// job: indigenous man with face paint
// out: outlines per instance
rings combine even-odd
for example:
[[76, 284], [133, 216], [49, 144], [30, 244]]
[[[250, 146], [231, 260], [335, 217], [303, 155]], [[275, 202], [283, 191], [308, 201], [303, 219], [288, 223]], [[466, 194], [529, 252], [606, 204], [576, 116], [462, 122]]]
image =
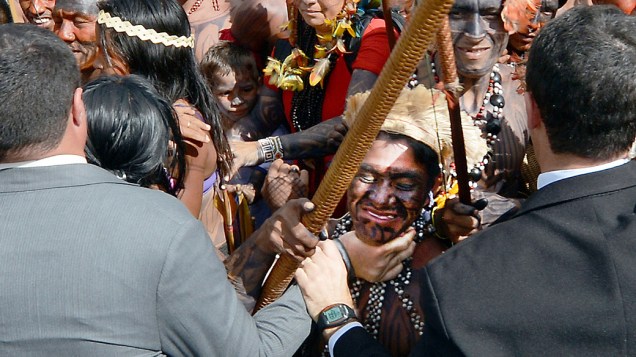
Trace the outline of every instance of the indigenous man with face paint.
[[[349, 286], [354, 299], [354, 307], [363, 326], [395, 356], [406, 356], [420, 338], [424, 324], [424, 314], [420, 307], [423, 266], [450, 246], [450, 242], [436, 237], [431, 225], [432, 191], [440, 174], [439, 156], [449, 163], [448, 153], [452, 152], [450, 125], [445, 96], [419, 85], [412, 89], [404, 90], [387, 116], [379, 134], [363, 160], [347, 191], [347, 214], [336, 222], [330, 237], [341, 246], [342, 254], [350, 264], [351, 280]], [[373, 260], [376, 250], [402, 244], [406, 236], [412, 245], [392, 257], [392, 262], [387, 266], [386, 281], [379, 282], [369, 275], [368, 269], [360, 264], [360, 260]], [[466, 117], [464, 131], [469, 162], [477, 163], [488, 149], [480, 136], [480, 132]], [[366, 92], [350, 96], [344, 116], [350, 126], [370, 93]], [[317, 348], [321, 353], [326, 345], [318, 343]]]
[[80, 68], [82, 75], [82, 82], [85, 82], [92, 78], [98, 76], [101, 71], [100, 66], [96, 62], [98, 51], [95, 28], [98, 12], [96, 0], [57, 0], [53, 13], [53, 19], [55, 23], [54, 31], [59, 38], [66, 42], [72, 51]]
[[[497, 64], [507, 45], [508, 34], [501, 16], [503, 0], [456, 0], [450, 11], [449, 20], [457, 71], [462, 89], [459, 100], [461, 109], [471, 117], [474, 124], [482, 130], [482, 135], [490, 150], [479, 166], [469, 167], [474, 185], [473, 198], [488, 198], [488, 206], [480, 213], [470, 206], [458, 204], [455, 198], [448, 204], [455, 209], [437, 209], [435, 221], [451, 223], [445, 227], [438, 227], [440, 234], [454, 241], [460, 240], [493, 222], [506, 212], [518, 208], [520, 199], [524, 197], [521, 169], [529, 140], [524, 99], [517, 91], [520, 82], [513, 78], [514, 70], [512, 66]], [[434, 86], [444, 79], [438, 54], [434, 54], [431, 61], [424, 60], [417, 73], [421, 75], [420, 81], [428, 86]]]
[[[547, 24], [533, 43], [528, 60], [527, 87], [528, 126], [541, 170], [538, 191], [525, 201], [520, 211], [509, 220], [495, 225], [448, 251], [425, 267], [421, 294], [426, 320], [425, 334], [411, 355], [424, 356], [630, 356], [636, 354], [636, 320], [634, 256], [636, 252], [636, 162], [627, 156], [636, 134], [636, 81], [624, 76], [625, 69], [636, 67], [636, 19], [611, 6], [576, 7]], [[322, 308], [334, 302], [346, 303], [350, 297], [342, 278], [344, 268], [332, 242], [325, 242], [295, 276], [305, 295], [310, 313], [317, 319]], [[341, 333], [349, 324], [334, 333], [336, 356], [386, 356], [375, 341], [359, 327]]]
[[509, 32], [509, 39], [507, 49], [510, 56], [509, 63], [522, 65], [525, 64], [527, 54], [534, 39], [542, 27], [549, 21], [555, 17], [557, 10], [566, 2], [563, 0], [506, 0], [502, 14], [506, 28]]

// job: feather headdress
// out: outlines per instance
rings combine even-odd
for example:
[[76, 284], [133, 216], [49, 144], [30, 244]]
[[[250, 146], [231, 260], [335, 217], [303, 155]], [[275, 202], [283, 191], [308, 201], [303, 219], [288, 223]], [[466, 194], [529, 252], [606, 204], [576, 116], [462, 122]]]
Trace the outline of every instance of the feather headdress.
[[[405, 88], [400, 95], [388, 115], [381, 128], [382, 131], [404, 135], [425, 144], [435, 151], [440, 157], [440, 162], [447, 166], [452, 162], [452, 145], [450, 121], [446, 99], [441, 92], [419, 85], [412, 89]], [[485, 140], [481, 138], [481, 130], [473, 124], [473, 120], [462, 112], [462, 121], [468, 166], [471, 167], [481, 162], [488, 150]], [[370, 93], [364, 92], [349, 97], [344, 115], [346, 124], [351, 125]]]

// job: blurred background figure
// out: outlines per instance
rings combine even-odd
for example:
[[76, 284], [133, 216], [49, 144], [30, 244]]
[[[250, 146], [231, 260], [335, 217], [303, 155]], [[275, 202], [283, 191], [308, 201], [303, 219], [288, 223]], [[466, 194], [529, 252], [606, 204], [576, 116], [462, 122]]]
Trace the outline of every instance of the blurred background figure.
[[20, 0], [20, 6], [28, 22], [49, 30], [54, 30], [54, 23], [52, 15], [55, 5], [55, 0]]

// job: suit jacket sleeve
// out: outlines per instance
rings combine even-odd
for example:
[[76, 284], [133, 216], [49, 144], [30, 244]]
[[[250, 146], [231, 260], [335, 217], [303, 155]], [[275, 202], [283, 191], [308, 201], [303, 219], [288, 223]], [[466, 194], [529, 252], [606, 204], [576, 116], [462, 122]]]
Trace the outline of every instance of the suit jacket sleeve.
[[201, 224], [197, 221], [191, 221], [184, 225], [169, 247], [165, 260], [157, 292], [157, 317], [162, 348], [163, 352], [169, 355], [198, 356], [290, 356], [296, 351], [309, 332], [311, 320], [306, 312], [306, 308], [298, 287], [293, 287], [277, 301], [262, 310], [252, 318], [238, 299], [236, 293], [226, 277], [226, 270], [216, 255], [210, 241], [207, 237]]
[[362, 327], [357, 326], [352, 328], [338, 338], [334, 346], [334, 357], [351, 357], [360, 356], [379, 357], [390, 356], [390, 355], [379, 342], [375, 339]]
[[424, 333], [422, 337], [411, 353], [411, 356], [462, 356], [464, 355], [449, 337], [447, 332], [439, 302], [430, 277], [428, 268], [425, 269], [426, 283], [423, 284], [421, 297], [423, 305], [426, 323]]

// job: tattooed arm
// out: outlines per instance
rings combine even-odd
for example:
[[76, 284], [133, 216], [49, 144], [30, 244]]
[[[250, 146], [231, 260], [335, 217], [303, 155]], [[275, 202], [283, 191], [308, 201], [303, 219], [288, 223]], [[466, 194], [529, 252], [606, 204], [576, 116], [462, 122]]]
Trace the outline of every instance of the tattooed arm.
[[[347, 129], [343, 123], [341, 117], [336, 117], [320, 123], [306, 130], [291, 134], [280, 136], [285, 159], [299, 159], [321, 157], [335, 153], [346, 133]], [[279, 123], [283, 110], [278, 94], [268, 88], [264, 88], [261, 92], [259, 110], [265, 121], [273, 123], [271, 118], [279, 118], [273, 122]], [[237, 158], [237, 168], [241, 166], [254, 166], [262, 163], [264, 159], [258, 156], [260, 145], [256, 142], [233, 142], [232, 146], [234, 154]], [[348, 89], [348, 96], [369, 90], [372, 88], [377, 78], [375, 74], [369, 71], [357, 69], [353, 71], [351, 82]]]
[[259, 297], [262, 281], [277, 254], [285, 252], [289, 254], [300, 262], [305, 258], [312, 255], [318, 239], [307, 230], [301, 222], [302, 215], [312, 211], [315, 206], [307, 199], [301, 198], [290, 201], [271, 215], [262, 226], [225, 261], [225, 265], [228, 272], [228, 278], [236, 283], [242, 284], [249, 295], [253, 297]]

